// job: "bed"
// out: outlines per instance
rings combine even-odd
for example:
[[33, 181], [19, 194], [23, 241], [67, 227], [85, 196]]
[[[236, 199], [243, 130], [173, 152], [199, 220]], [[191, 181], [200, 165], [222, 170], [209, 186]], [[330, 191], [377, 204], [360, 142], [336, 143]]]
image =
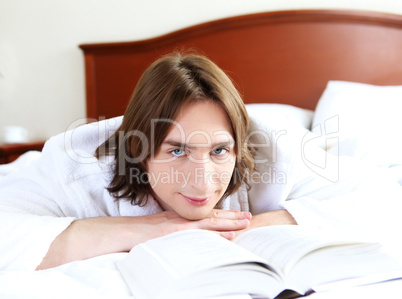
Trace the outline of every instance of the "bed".
[[[268, 12], [238, 16], [197, 25], [147, 40], [129, 42], [90, 44], [80, 44], [85, 60], [86, 98], [88, 122], [119, 116], [123, 114], [138, 79], [149, 64], [162, 55], [175, 51], [193, 51], [207, 56], [219, 65], [233, 80], [251, 109], [265, 109], [274, 117], [283, 116], [291, 121], [295, 120], [322, 138], [325, 149], [339, 154], [352, 156], [364, 162], [375, 163], [380, 169], [390, 169], [395, 180], [402, 184], [402, 166], [400, 132], [402, 125], [399, 115], [402, 105], [402, 16], [364, 11], [318, 10], [296, 10]], [[124, 252], [69, 264], [53, 269], [34, 273], [21, 271], [16, 273], [0, 272], [0, 294], [60, 296], [59, 288], [63, 289], [66, 298], [72, 297], [103, 298], [111, 295], [115, 298], [133, 298], [113, 263], [125, 256]], [[402, 290], [402, 284], [399, 280], [362, 288], [335, 291], [330, 294], [312, 294], [311, 298], [381, 297], [385, 292], [396, 292]], [[16, 288], [22, 280], [27, 281], [23, 288]], [[329, 174], [321, 174], [331, 180], [337, 180]], [[372, 135], [380, 136], [373, 142]], [[382, 128], [372, 123], [383, 124]]]

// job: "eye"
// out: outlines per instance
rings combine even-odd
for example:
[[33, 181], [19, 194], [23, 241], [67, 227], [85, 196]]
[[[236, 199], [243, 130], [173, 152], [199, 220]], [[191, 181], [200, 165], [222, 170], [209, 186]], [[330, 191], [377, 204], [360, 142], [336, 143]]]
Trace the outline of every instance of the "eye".
[[214, 149], [212, 152], [212, 154], [217, 156], [221, 156], [225, 155], [228, 151], [227, 149], [221, 148], [216, 148], [218, 149]]
[[184, 149], [174, 149], [176, 150], [172, 150], [170, 153], [174, 156], [177, 157], [181, 157], [185, 155], [186, 155], [186, 153]]

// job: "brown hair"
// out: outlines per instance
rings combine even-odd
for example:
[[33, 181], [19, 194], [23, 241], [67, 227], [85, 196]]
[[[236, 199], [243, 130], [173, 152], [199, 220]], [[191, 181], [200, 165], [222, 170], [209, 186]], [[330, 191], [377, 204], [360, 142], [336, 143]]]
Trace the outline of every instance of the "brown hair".
[[[107, 140], [97, 148], [96, 153], [97, 158], [103, 155], [114, 155], [116, 162], [112, 180], [107, 190], [117, 199], [129, 199], [133, 205], [146, 205], [147, 195], [153, 194], [147, 179], [147, 160], [152, 154], [157, 152], [170, 129], [172, 123], [168, 121], [151, 121], [155, 120], [175, 120], [178, 112], [185, 104], [203, 100], [211, 100], [220, 104], [226, 112], [231, 123], [234, 135], [236, 156], [235, 169], [227, 189], [223, 196], [225, 198], [237, 190], [244, 181], [247, 185], [248, 172], [253, 172], [255, 168], [253, 156], [253, 152], [245, 142], [249, 121], [247, 112], [240, 95], [227, 75], [216, 65], [204, 56], [196, 55], [183, 55], [175, 53], [163, 57], [154, 62], [143, 74], [136, 87], [126, 111], [120, 128]], [[132, 176], [133, 172], [139, 177], [146, 178], [142, 180], [133, 180]]]

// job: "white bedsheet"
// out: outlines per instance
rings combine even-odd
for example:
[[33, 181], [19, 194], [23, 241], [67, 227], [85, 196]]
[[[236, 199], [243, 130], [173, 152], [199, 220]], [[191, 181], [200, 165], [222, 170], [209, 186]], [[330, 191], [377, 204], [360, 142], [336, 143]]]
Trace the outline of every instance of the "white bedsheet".
[[117, 253], [102, 256], [90, 259], [84, 261], [74, 262], [51, 269], [39, 271], [0, 271], [0, 298], [103, 298], [132, 298], [130, 292], [115, 265], [116, 261], [124, 257], [127, 253]]

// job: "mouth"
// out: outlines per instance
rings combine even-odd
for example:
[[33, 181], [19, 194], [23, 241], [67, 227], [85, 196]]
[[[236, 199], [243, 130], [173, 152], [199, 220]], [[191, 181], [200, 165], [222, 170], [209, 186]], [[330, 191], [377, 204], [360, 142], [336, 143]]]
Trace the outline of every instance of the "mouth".
[[205, 205], [210, 201], [211, 197], [212, 196], [201, 198], [189, 197], [184, 195], [180, 193], [181, 196], [188, 202], [192, 205], [198, 206], [202, 206]]

